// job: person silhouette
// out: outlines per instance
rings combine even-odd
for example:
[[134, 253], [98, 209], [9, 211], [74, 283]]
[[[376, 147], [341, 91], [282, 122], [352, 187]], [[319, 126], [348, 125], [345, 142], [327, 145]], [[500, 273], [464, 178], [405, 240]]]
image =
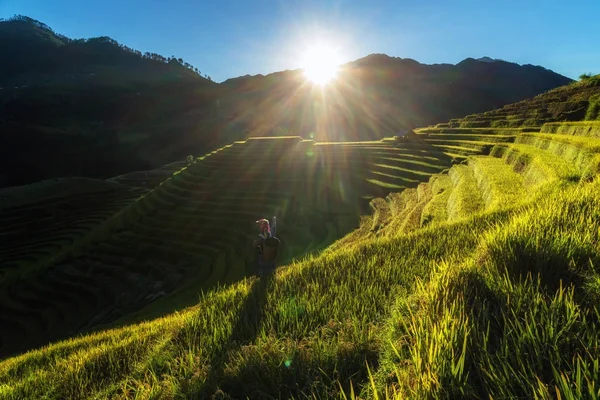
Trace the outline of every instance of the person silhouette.
[[258, 274], [261, 275], [267, 270], [275, 270], [275, 260], [277, 256], [277, 251], [280, 243], [279, 239], [275, 237], [276, 231], [276, 218], [274, 215], [273, 220], [273, 226], [271, 227], [268, 220], [264, 218], [256, 221], [259, 226], [259, 237], [254, 242], [253, 246], [257, 254], [257, 258]]

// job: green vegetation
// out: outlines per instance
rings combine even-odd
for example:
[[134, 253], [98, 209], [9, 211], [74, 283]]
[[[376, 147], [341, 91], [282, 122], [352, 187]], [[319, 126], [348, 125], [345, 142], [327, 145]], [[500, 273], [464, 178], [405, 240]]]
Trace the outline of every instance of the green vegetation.
[[586, 78], [568, 85], [559, 87], [538, 95], [531, 99], [510, 104], [498, 109], [478, 114], [472, 114], [460, 119], [452, 119], [446, 124], [438, 124], [434, 127], [419, 130], [422, 131], [448, 133], [454, 129], [469, 129], [473, 131], [508, 128], [519, 129], [538, 129], [546, 123], [588, 120], [594, 120], [598, 118], [598, 88], [600, 84], [600, 75], [591, 76], [586, 74]]
[[[597, 398], [600, 394], [600, 308], [600, 245], [597, 226], [600, 219], [600, 148], [593, 123], [542, 126], [541, 132], [490, 131], [487, 140], [475, 139], [463, 130], [442, 136], [421, 130], [414, 140], [325, 145], [292, 138], [247, 141], [233, 144], [195, 161], [108, 221], [106, 239], [91, 239], [86, 254], [125, 254], [125, 248], [144, 243], [155, 248], [152, 256], [185, 254], [214, 260], [215, 270], [203, 272], [169, 300], [180, 305], [194, 298], [200, 281], [212, 282], [193, 306], [151, 321], [129, 324], [56, 343], [0, 361], [0, 398], [41, 398], [305, 398]], [[252, 198], [276, 210], [287, 210], [280, 236], [299, 248], [287, 254], [289, 262], [271, 275], [235, 280], [236, 260], [234, 224], [213, 239], [198, 231], [201, 223], [219, 220], [229, 225], [241, 216], [257, 214]], [[370, 197], [371, 214], [362, 217], [359, 227], [324, 250], [298, 258], [292, 257], [327, 245], [334, 235], [323, 229], [321, 245], [301, 232], [332, 226], [356, 226], [357, 198]], [[417, 180], [400, 193], [389, 193], [383, 184], [373, 184], [376, 168]], [[453, 159], [438, 147], [468, 148], [478, 142], [489, 146], [490, 156], [475, 155], [443, 172]], [[276, 194], [286, 186], [315, 212], [305, 211], [308, 222], [318, 215], [320, 222], [303, 225], [292, 218], [303, 215]], [[130, 321], [168, 309], [160, 300]], [[261, 196], [263, 179], [279, 186], [272, 198]], [[256, 152], [272, 155], [261, 164], [251, 156]], [[282, 175], [268, 174], [274, 164]], [[245, 205], [231, 202], [242, 195]], [[313, 190], [320, 184], [332, 191]], [[219, 192], [218, 199], [203, 195]], [[297, 186], [309, 180], [312, 187]]]
[[540, 132], [543, 133], [555, 133], [564, 135], [585, 136], [600, 137], [600, 123], [593, 121], [575, 121], [577, 122], [561, 123], [551, 123], [545, 124], [542, 128]]
[[[600, 308], [600, 248], [598, 225], [600, 218], [600, 126], [598, 121], [582, 121], [597, 97], [598, 87], [591, 78], [500, 109], [416, 130], [416, 134], [373, 141], [324, 143], [293, 136], [250, 138], [221, 147], [201, 157], [182, 160], [159, 168], [123, 174], [104, 181], [68, 179], [0, 191], [0, 356], [0, 398], [357, 398], [600, 398]], [[254, 276], [253, 220], [276, 215], [282, 245], [278, 271], [259, 277]], [[138, 139], [118, 134], [119, 140]]]
[[590, 73], [584, 73], [579, 76], [579, 79], [583, 81], [586, 80], [591, 79], [593, 75]]
[[[319, 251], [357, 227], [360, 215], [368, 213], [369, 199], [384, 197], [391, 192], [415, 187], [451, 165], [453, 158], [422, 140], [321, 143], [290, 136], [275, 138], [254, 138], [222, 147], [191, 163], [177, 162], [158, 169], [127, 174], [112, 178], [105, 186], [123, 188], [138, 195], [111, 208], [110, 197], [96, 185], [96, 192], [86, 197], [69, 195], [78, 186], [64, 187], [56, 202], [61, 210], [70, 207], [73, 213], [57, 212], [40, 221], [30, 208], [21, 209], [16, 196], [4, 215], [19, 216], [2, 235], [6, 248], [0, 276], [0, 312], [12, 321], [0, 329], [0, 353], [4, 356], [44, 345], [49, 341], [67, 338], [74, 334], [159, 316], [196, 303], [199, 290], [209, 290], [219, 285], [234, 283], [255, 272], [255, 261], [250, 244], [253, 240], [254, 222], [259, 216], [279, 215], [278, 234], [282, 241], [280, 264]], [[400, 220], [399, 229], [407, 232], [421, 226], [421, 211], [405, 212], [411, 216]], [[373, 223], [376, 230], [394, 232], [386, 226], [389, 213], [382, 204]], [[23, 242], [24, 232], [34, 225], [39, 232]], [[424, 207], [428, 198], [422, 192], [417, 201]]]
[[453, 189], [448, 200], [447, 207], [448, 217], [449, 221], [454, 221], [471, 216], [483, 210], [484, 204], [482, 196], [477, 185], [473, 170], [464, 165], [457, 165], [448, 172], [453, 184]]
[[5, 288], [13, 282], [33, 274], [50, 263], [61, 254], [70, 251], [74, 243], [85, 238], [97, 225], [145, 194], [147, 190], [103, 181], [80, 178], [67, 178], [55, 182], [44, 181], [34, 185], [4, 190], [0, 196], [2, 198], [0, 224], [2, 228], [2, 240], [0, 244], [0, 288]]
[[472, 169], [480, 191], [484, 201], [486, 210], [494, 210], [509, 206], [514, 206], [525, 197], [525, 190], [522, 176], [514, 173], [513, 169], [510, 165], [505, 164], [503, 160], [481, 156], [469, 159], [469, 165]]
[[600, 94], [596, 94], [598, 95], [591, 96], [589, 100], [589, 105], [586, 114], [585, 118], [587, 121], [600, 120]]
[[424, 208], [421, 217], [420, 226], [431, 225], [447, 221], [448, 220], [447, 213], [447, 204], [452, 191], [452, 179], [447, 175], [434, 175], [429, 182], [431, 186], [432, 195], [432, 199]]
[[476, 250], [460, 261], [439, 263], [428, 280], [416, 285], [416, 291], [398, 301], [390, 319], [388, 338], [392, 343], [382, 364], [386, 366], [375, 375], [387, 384], [387, 392], [395, 397], [498, 398], [596, 398], [600, 389], [597, 382], [598, 366], [598, 271], [594, 266], [598, 263], [597, 223], [600, 186], [598, 182], [577, 187], [563, 187], [545, 195], [536, 202], [517, 209], [508, 214], [491, 214], [483, 219], [473, 219], [469, 225], [476, 235], [484, 230]]

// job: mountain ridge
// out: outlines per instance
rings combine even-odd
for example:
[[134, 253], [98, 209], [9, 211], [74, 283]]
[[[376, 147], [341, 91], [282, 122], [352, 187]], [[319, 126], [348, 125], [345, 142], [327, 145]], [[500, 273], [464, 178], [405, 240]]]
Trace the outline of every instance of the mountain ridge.
[[[397, 56], [393, 56], [383, 53], [372, 53], [365, 56], [339, 65], [340, 69], [352, 65], [364, 63], [368, 63], [372, 60], [395, 60], [409, 64], [424, 66], [441, 66], [448, 67], [457, 66], [462, 63], [472, 60], [484, 63], [504, 63], [516, 65], [522, 67], [533, 67], [540, 68], [547, 71], [556, 72], [542, 66], [528, 63], [521, 64], [500, 59], [494, 59], [488, 56], [478, 58], [468, 57], [456, 63], [443, 62], [435, 63], [423, 63], [409, 57], [405, 58]], [[283, 73], [300, 73], [304, 70], [301, 67], [297, 68], [254, 74], [247, 74], [228, 78], [218, 83], [221, 84], [225, 84], [241, 80], [253, 78], [262, 78], [276, 74]], [[572, 79], [565, 76], [564, 77], [568, 79]]]
[[324, 140], [338, 141], [377, 139], [403, 129], [427, 125], [494, 108], [527, 98], [572, 80], [542, 68], [533, 68], [507, 63], [466, 62], [464, 66], [448, 64], [425, 65], [414, 60], [378, 54], [370, 55], [346, 64], [340, 70], [338, 84], [321, 92], [308, 83], [300, 70], [277, 71], [267, 75], [243, 76], [216, 83], [201, 74], [199, 70], [179, 58], [137, 51], [110, 38], [70, 39], [55, 32], [45, 24], [28, 17], [18, 16], [0, 23], [0, 54], [12, 55], [2, 60], [0, 71], [0, 187], [20, 185], [45, 179], [66, 176], [80, 176], [103, 179], [137, 170], [150, 169], [194, 155], [204, 154], [210, 150], [247, 137], [292, 134]]

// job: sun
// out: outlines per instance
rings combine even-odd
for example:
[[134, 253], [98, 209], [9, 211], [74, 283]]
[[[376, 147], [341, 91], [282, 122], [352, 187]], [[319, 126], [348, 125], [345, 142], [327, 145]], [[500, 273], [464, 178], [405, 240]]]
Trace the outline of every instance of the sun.
[[303, 57], [302, 66], [304, 70], [305, 77], [314, 84], [320, 85], [324, 85], [330, 82], [337, 76], [338, 68], [341, 63], [341, 61], [337, 51], [334, 47], [326, 45], [317, 45], [307, 49]]

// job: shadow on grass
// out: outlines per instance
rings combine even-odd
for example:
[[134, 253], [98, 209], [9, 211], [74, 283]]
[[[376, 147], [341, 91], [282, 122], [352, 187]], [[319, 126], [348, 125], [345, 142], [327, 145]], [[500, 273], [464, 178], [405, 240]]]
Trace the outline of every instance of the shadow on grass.
[[222, 351], [216, 353], [210, 361], [211, 367], [205, 384], [198, 395], [202, 398], [210, 397], [218, 389], [219, 384], [222, 380], [229, 352], [239, 348], [248, 343], [252, 343], [256, 338], [264, 315], [267, 296], [267, 292], [273, 281], [275, 272], [274, 270], [269, 270], [264, 275], [254, 282], [251, 290], [240, 310], [240, 314]]

